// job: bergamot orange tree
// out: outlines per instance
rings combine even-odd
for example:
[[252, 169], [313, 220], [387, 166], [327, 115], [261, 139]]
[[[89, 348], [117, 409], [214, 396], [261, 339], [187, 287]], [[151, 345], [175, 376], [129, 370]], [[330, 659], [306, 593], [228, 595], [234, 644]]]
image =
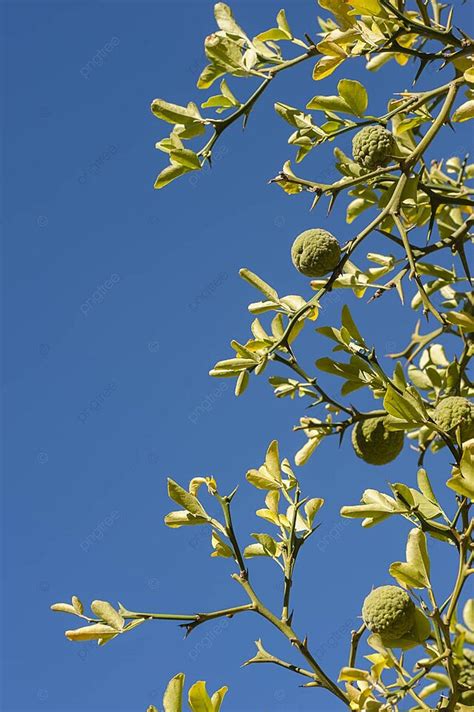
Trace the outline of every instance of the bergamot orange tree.
[[[188, 633], [216, 618], [248, 615], [262, 617], [288, 641], [288, 659], [277, 656], [258, 640], [256, 653], [244, 663], [278, 665], [284, 674], [293, 673], [318, 695], [318, 687], [333, 695], [342, 710], [474, 710], [474, 599], [466, 599], [468, 577], [474, 572], [471, 507], [474, 496], [474, 424], [469, 364], [473, 353], [474, 309], [468, 252], [473, 224], [474, 167], [466, 156], [434, 157], [432, 144], [439, 134], [474, 118], [474, 41], [458, 25], [451, 5], [436, 0], [320, 0], [319, 30], [296, 38], [282, 9], [274, 26], [252, 38], [240, 27], [226, 3], [215, 5], [216, 30], [205, 39], [206, 65], [197, 82], [203, 91], [218, 83], [219, 89], [200, 105], [181, 106], [156, 98], [151, 107], [155, 116], [171, 125], [171, 133], [156, 144], [170, 161], [155, 180], [157, 189], [212, 162], [213, 150], [223, 133], [240, 120], [245, 124], [251, 111], [280, 73], [308, 66], [320, 90], [296, 108], [277, 101], [275, 111], [291, 128], [289, 143], [296, 148], [296, 164], [326, 141], [334, 145], [334, 163], [341, 177], [331, 184], [319, 182], [287, 162], [271, 181], [289, 196], [309, 194], [314, 226], [293, 239], [288, 251], [295, 268], [309, 279], [305, 296], [285, 295], [246, 267], [239, 273], [260, 295], [248, 307], [254, 317], [246, 344], [231, 340], [232, 354], [215, 364], [210, 373], [213, 377], [235, 379], [235, 396], [241, 396], [251, 381], [267, 372], [276, 398], [303, 398], [312, 409], [294, 429], [303, 440], [292, 462], [280, 456], [277, 440], [268, 445], [263, 464], [248, 470], [246, 482], [262, 492], [261, 525], [243, 544], [237, 537], [231, 510], [238, 488], [225, 495], [213, 477], [194, 477], [185, 487], [170, 479], [167, 493], [177, 507], [164, 518], [168, 528], [201, 527], [209, 530], [213, 558], [225, 557], [235, 562], [236, 606], [220, 610], [183, 614], [135, 611], [97, 599], [87, 614], [78, 598], [52, 606], [79, 619], [65, 634], [70, 641], [96, 640], [102, 646], [151, 621], [177, 620]], [[361, 519], [363, 528], [378, 526], [392, 516], [408, 524], [406, 554], [390, 566], [393, 585], [377, 586], [360, 602], [361, 624], [347, 642], [348, 653], [336, 678], [330, 676], [316, 655], [292, 605], [291, 592], [298, 555], [316, 530], [322, 502], [298, 473], [322, 442], [333, 437], [371, 466], [384, 466], [409, 446], [418, 453], [417, 471], [390, 486], [390, 491], [364, 490], [359, 503], [342, 502], [341, 517]], [[337, 290], [373, 301], [392, 292], [404, 306], [405, 322], [413, 325], [405, 349], [385, 360], [375, 351], [370, 333], [362, 333], [345, 304], [338, 325], [325, 324], [322, 308], [328, 294]], [[362, 83], [346, 77], [337, 82], [337, 95], [324, 94], [325, 81], [335, 70], [350, 75], [353, 62], [364, 62], [368, 72], [383, 71], [386, 62], [398, 62], [413, 83], [429, 68], [432, 87], [423, 91], [402, 89], [387, 97], [386, 112], [377, 116], [368, 113], [369, 96]], [[281, 609], [271, 610], [253, 586], [250, 563], [262, 556], [273, 561], [282, 578]], [[457, 562], [457, 573], [440, 592], [431, 583], [430, 542], [442, 542]], [[349, 238], [345, 242], [317, 223], [320, 199], [345, 207]], [[313, 338], [315, 330], [332, 343], [335, 356], [319, 356], [310, 371], [298, 359], [298, 341]], [[209, 696], [202, 681], [191, 686], [187, 697], [191, 710], [219, 711], [227, 688]], [[182, 710], [184, 675], [179, 673], [169, 682], [163, 702], [165, 712]], [[442, 483], [429, 477], [433, 456], [444, 450], [452, 464]], [[371, 393], [377, 407], [365, 411], [353, 404], [355, 391]], [[341, 134], [352, 134], [352, 156], [345, 155], [337, 144]], [[366, 252], [364, 240], [377, 233], [380, 252]], [[321, 371], [334, 377], [334, 389], [322, 388], [318, 375]], [[258, 83], [244, 99], [238, 77]], [[358, 650], [363, 636], [373, 652], [362, 657]], [[448, 338], [455, 355], [448, 360], [444, 344]], [[353, 221], [363, 222], [366, 211], [371, 216], [361, 228], [353, 229]], [[315, 697], [314, 709], [323, 709]]]

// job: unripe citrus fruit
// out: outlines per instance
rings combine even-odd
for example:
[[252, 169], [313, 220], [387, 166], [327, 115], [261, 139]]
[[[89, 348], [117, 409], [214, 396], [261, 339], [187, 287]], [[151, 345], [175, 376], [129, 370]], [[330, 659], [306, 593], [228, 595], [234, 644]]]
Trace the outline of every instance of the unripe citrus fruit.
[[355, 135], [352, 142], [353, 154], [354, 160], [362, 167], [372, 170], [387, 165], [390, 161], [396, 145], [393, 135], [387, 130], [379, 125], [365, 127]]
[[352, 442], [356, 455], [367, 463], [375, 465], [383, 465], [388, 463], [395, 459], [402, 450], [404, 441], [404, 436], [403, 431], [391, 431], [386, 428], [387, 420], [386, 416], [367, 419], [357, 422], [352, 431]]
[[386, 585], [374, 589], [365, 599], [362, 610], [362, 615], [364, 622], [369, 630], [374, 633], [379, 634], [387, 639], [398, 639], [409, 633], [415, 624], [415, 606], [409, 595], [402, 588], [392, 585]]
[[448, 396], [440, 401], [433, 412], [433, 420], [444, 432], [449, 433], [459, 426], [461, 429], [461, 436], [462, 440], [467, 440], [474, 436], [474, 406], [468, 399], [458, 396]]
[[338, 240], [330, 233], [321, 228], [307, 230], [300, 234], [294, 242], [291, 251], [292, 260], [297, 270], [306, 276], [315, 278], [323, 276], [334, 269], [337, 265], [340, 259], [341, 252]]

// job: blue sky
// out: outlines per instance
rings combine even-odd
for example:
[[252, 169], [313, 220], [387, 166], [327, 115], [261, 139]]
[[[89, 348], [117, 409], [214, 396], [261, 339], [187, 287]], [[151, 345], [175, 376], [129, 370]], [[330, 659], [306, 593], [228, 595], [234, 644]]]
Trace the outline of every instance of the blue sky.
[[[210, 379], [208, 369], [229, 354], [229, 339], [246, 340], [251, 319], [245, 307], [256, 295], [238, 276], [238, 268], [248, 266], [285, 293], [310, 294], [307, 283], [290, 265], [289, 248], [296, 234], [310, 227], [325, 226], [345, 241], [355, 228], [346, 226], [342, 206], [327, 219], [323, 205], [310, 215], [307, 197], [289, 197], [267, 182], [294, 153], [286, 143], [290, 128], [273, 113], [274, 100], [301, 106], [316, 93], [332, 94], [338, 78], [363, 78], [363, 62], [353, 63], [320, 86], [313, 83], [309, 64], [278, 78], [252, 114], [245, 133], [235, 126], [221, 138], [213, 170], [187, 177], [158, 193], [152, 183], [165, 162], [153, 145], [167, 130], [148, 110], [155, 96], [179, 103], [205, 100], [194, 84], [203, 63], [202, 39], [214, 29], [211, 1], [67, 2], [6, 2], [3, 7], [8, 72], [4, 92], [5, 115], [4, 328], [5, 460], [3, 526], [4, 559], [2, 708], [7, 712], [131, 712], [159, 702], [167, 679], [182, 669], [190, 681], [206, 679], [211, 690], [228, 683], [227, 712], [277, 712], [336, 711], [341, 707], [323, 692], [301, 689], [291, 673], [261, 666], [239, 669], [242, 662], [254, 654], [253, 640], [261, 636], [267, 648], [296, 659], [270, 628], [249, 616], [198, 629], [186, 641], [174, 623], [149, 623], [104, 648], [68, 643], [63, 634], [71, 619], [50, 613], [49, 604], [77, 595], [86, 603], [96, 598], [122, 602], [133, 610], [194, 612], [245, 603], [228, 561], [210, 559], [209, 537], [199, 529], [168, 531], [161, 521], [169, 509], [164, 482], [168, 475], [185, 484], [192, 476], [214, 474], [224, 492], [241, 483], [234, 514], [242, 543], [261, 527], [253, 513], [263, 498], [242, 480], [247, 468], [260, 465], [270, 439], [279, 438], [283, 454], [292, 457], [303, 441], [292, 429], [305, 404], [274, 399], [265, 379], [254, 380], [243, 399], [234, 399], [230, 382]], [[388, 564], [403, 557], [407, 527], [397, 521], [368, 532], [338, 517], [339, 506], [357, 502], [363, 489], [415, 476], [416, 455], [407, 447], [397, 461], [381, 471], [357, 460], [348, 444], [340, 450], [331, 439], [300, 473], [306, 495], [326, 497], [318, 534], [302, 555], [294, 589], [295, 628], [308, 635], [324, 666], [333, 674], [347, 658], [349, 630], [356, 625], [362, 600], [372, 586], [390, 582]], [[402, 349], [417, 318], [400, 310], [394, 294], [369, 305], [347, 297], [361, 330], [370, 329], [380, 354]], [[382, 112], [387, 90], [407, 89], [410, 77], [391, 65], [368, 80], [370, 112]], [[271, 26], [279, 4], [241, 0], [232, 5], [240, 22], [252, 34]], [[254, 584], [271, 605], [279, 606], [280, 580], [268, 561], [252, 565]], [[288, 16], [297, 33], [315, 32], [316, 7], [309, 0], [290, 3]], [[458, 126], [454, 134], [446, 128], [432, 155], [463, 153], [469, 146], [468, 130]], [[306, 158], [302, 170], [307, 177], [335, 177], [328, 146]], [[310, 368], [315, 358], [329, 353], [328, 343], [308, 328], [300, 348], [303, 362]], [[336, 323], [344, 299], [328, 299], [320, 324]], [[440, 486], [447, 477], [447, 457], [441, 455], [427, 467]], [[455, 570], [454, 555], [435, 569], [440, 582]], [[433, 72], [422, 81], [421, 87], [446, 81]], [[231, 86], [244, 97], [250, 86], [241, 79]], [[460, 21], [468, 22], [468, 8], [457, 3]], [[90, 63], [99, 50], [104, 58], [100, 67]], [[432, 551], [443, 558], [443, 546], [435, 544]], [[381, 250], [377, 237], [367, 247]]]

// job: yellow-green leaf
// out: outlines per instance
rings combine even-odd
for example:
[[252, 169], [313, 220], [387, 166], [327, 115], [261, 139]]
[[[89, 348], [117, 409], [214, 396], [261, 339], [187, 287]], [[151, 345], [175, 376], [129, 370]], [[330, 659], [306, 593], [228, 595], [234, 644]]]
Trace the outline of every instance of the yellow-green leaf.
[[351, 110], [356, 116], [363, 116], [368, 106], [368, 96], [365, 87], [359, 82], [355, 80], [345, 79], [341, 79], [337, 86], [339, 93]]
[[104, 621], [108, 625], [118, 631], [122, 630], [124, 624], [124, 620], [118, 612], [109, 602], [100, 600], [94, 600], [91, 604], [91, 609], [95, 615]]
[[70, 640], [80, 642], [94, 640], [106, 639], [114, 636], [118, 634], [116, 630], [112, 627], [107, 625], [98, 623], [72, 630], [65, 631], [65, 636]]
[[468, 100], [456, 109], [451, 119], [456, 122], [463, 122], [474, 118], [474, 100]]
[[190, 689], [188, 695], [188, 701], [192, 712], [214, 712], [213, 704], [206, 690], [206, 683], [203, 681], [197, 681]]
[[316, 64], [313, 70], [313, 79], [317, 81], [321, 80], [331, 75], [344, 60], [345, 58], [336, 57], [328, 56], [323, 56]]

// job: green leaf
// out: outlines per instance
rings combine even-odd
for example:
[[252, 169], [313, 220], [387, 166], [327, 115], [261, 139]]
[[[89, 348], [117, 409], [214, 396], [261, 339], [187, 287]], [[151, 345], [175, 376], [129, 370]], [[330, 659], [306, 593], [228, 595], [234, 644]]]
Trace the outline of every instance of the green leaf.
[[258, 489], [267, 490], [277, 490], [281, 488], [281, 482], [271, 476], [266, 467], [262, 465], [258, 470], [254, 469], [249, 470], [246, 475], [247, 481]]
[[243, 268], [239, 270], [240, 277], [249, 283], [264, 294], [268, 299], [275, 303], [278, 303], [278, 295], [276, 291], [269, 285], [263, 280], [255, 274], [246, 268]]
[[344, 305], [342, 311], [342, 325], [346, 328], [350, 335], [353, 340], [364, 346], [365, 346], [365, 342], [358, 329], [352, 317], [349, 307], [346, 305]]
[[189, 689], [188, 698], [189, 706], [193, 712], [214, 712], [214, 707], [210, 698], [206, 690], [206, 683], [203, 681], [198, 681]]
[[467, 101], [457, 108], [452, 117], [452, 120], [456, 122], [463, 122], [474, 118], [474, 100]]
[[170, 183], [177, 178], [188, 172], [188, 169], [181, 165], [169, 165], [160, 173], [156, 179], [154, 186], [155, 189], [160, 189], [164, 187]]
[[179, 149], [170, 152], [170, 158], [173, 163], [176, 163], [190, 170], [201, 170], [201, 164], [197, 155], [195, 152], [189, 149]]
[[256, 540], [265, 550], [270, 556], [274, 556], [277, 550], [277, 546], [275, 540], [269, 535], [265, 533], [253, 533], [251, 536], [256, 539]]
[[232, 550], [223, 540], [216, 531], [212, 531], [211, 539], [211, 543], [214, 549], [210, 557], [216, 557], [233, 558], [233, 554]]
[[212, 63], [216, 64], [223, 69], [231, 73], [242, 73], [246, 74], [245, 68], [243, 64], [241, 50], [237, 42], [225, 37], [215, 34], [207, 36], [205, 43], [205, 50], [206, 56], [210, 59]]
[[65, 635], [70, 641], [80, 642], [94, 640], [100, 640], [114, 637], [118, 634], [115, 628], [101, 623], [97, 623], [72, 630], [65, 631]]
[[365, 87], [359, 82], [355, 80], [345, 79], [341, 79], [337, 86], [339, 94], [350, 108], [353, 114], [360, 117], [364, 115], [368, 105], [368, 96]]
[[429, 587], [430, 575], [430, 562], [427, 547], [425, 534], [420, 528], [413, 528], [409, 533], [407, 543], [406, 552], [407, 562], [421, 573], [421, 577], [426, 582], [425, 585]]
[[107, 601], [95, 600], [91, 604], [91, 609], [94, 614], [101, 619], [108, 625], [115, 629], [117, 631], [121, 631], [124, 626], [125, 621], [115, 608]]
[[225, 79], [224, 78], [221, 82], [220, 87], [223, 97], [224, 96], [235, 106], [240, 106], [240, 103], [236, 98], [230, 89]]
[[155, 116], [169, 123], [176, 124], [184, 124], [184, 125], [195, 122], [196, 120], [203, 121], [203, 120], [195, 104], [191, 103], [186, 107], [170, 103], [160, 99], [156, 99], [152, 102], [151, 109]]
[[311, 527], [315, 517], [317, 513], [324, 503], [324, 499], [320, 498], [312, 498], [305, 503], [304, 508], [310, 527]]
[[401, 584], [411, 588], [425, 588], [426, 584], [425, 580], [417, 569], [407, 563], [399, 562], [394, 562], [389, 568], [390, 575], [396, 579]]
[[210, 87], [214, 82], [217, 79], [225, 74], [225, 70], [221, 67], [215, 64], [210, 64], [205, 67], [201, 73], [200, 77], [198, 78], [197, 85], [198, 89], [206, 89]]
[[343, 98], [339, 96], [314, 96], [307, 105], [307, 108], [313, 110], [318, 110], [334, 112], [339, 112], [352, 114], [353, 113], [351, 108]]
[[464, 312], [447, 312], [444, 316], [449, 322], [459, 326], [470, 331], [474, 330], [474, 320], [473, 316], [468, 314]]
[[75, 615], [77, 614], [77, 612], [74, 606], [70, 604], [64, 603], [56, 603], [50, 606], [51, 611], [64, 612]]
[[234, 19], [231, 8], [227, 4], [220, 2], [215, 4], [214, 9], [214, 14], [218, 27], [224, 32], [237, 37], [246, 38], [246, 35]]
[[418, 486], [423, 495], [434, 504], [439, 504], [434, 493], [427, 473], [425, 469], [420, 468], [417, 473], [417, 480]]
[[220, 712], [221, 706], [228, 689], [226, 686], [223, 686], [214, 693], [211, 698], [211, 701], [213, 705], [214, 712]]
[[274, 480], [281, 481], [281, 469], [279, 453], [278, 442], [275, 440], [273, 440], [268, 447], [265, 459], [265, 466], [268, 471]]
[[474, 599], [472, 598], [467, 600], [464, 606], [463, 611], [463, 619], [466, 625], [470, 631], [474, 632]]
[[330, 56], [323, 56], [316, 64], [313, 70], [313, 79], [317, 81], [325, 78], [331, 75], [344, 60], [345, 58], [336, 57]]
[[278, 12], [277, 17], [277, 24], [279, 28], [287, 33], [290, 37], [290, 38], [293, 36], [289, 25], [286, 16], [285, 10], [283, 9], [282, 9]]
[[343, 667], [340, 671], [338, 681], [366, 681], [370, 677], [370, 673], [368, 671], [351, 667]]
[[246, 369], [245, 371], [241, 371], [237, 379], [235, 389], [235, 394], [237, 397], [243, 394], [247, 387], [249, 382], [249, 373]]
[[407, 542], [406, 553], [407, 562], [396, 562], [391, 565], [389, 570], [391, 575], [396, 578], [398, 582], [411, 588], [430, 588], [430, 563], [426, 543], [426, 537], [423, 531], [417, 528], [413, 528], [409, 533]]
[[348, 0], [348, 4], [352, 6], [358, 13], [365, 15], [377, 15], [381, 14], [382, 10], [381, 6], [378, 0]]
[[174, 501], [194, 516], [208, 520], [209, 518], [206, 512], [199, 501], [196, 496], [187, 491], [174, 481], [168, 477], [168, 496]]
[[422, 415], [413, 403], [413, 399], [408, 400], [408, 399], [399, 393], [389, 384], [383, 402], [384, 407], [390, 415], [396, 418], [416, 422], [423, 422], [423, 417]]
[[164, 517], [164, 524], [171, 528], [178, 528], [182, 526], [191, 526], [204, 524], [208, 523], [208, 518], [200, 517], [192, 515], [190, 512], [181, 510], [171, 512]]
[[280, 28], [272, 28], [257, 35], [257, 39], [263, 42], [266, 41], [291, 40], [291, 36], [285, 31]]
[[182, 701], [183, 689], [185, 677], [184, 673], [178, 673], [168, 683], [163, 699], [164, 712], [182, 712]]
[[269, 556], [268, 551], [259, 543], [255, 543], [257, 544], [252, 544], [245, 547], [243, 554], [245, 558], [251, 558], [259, 556]]

